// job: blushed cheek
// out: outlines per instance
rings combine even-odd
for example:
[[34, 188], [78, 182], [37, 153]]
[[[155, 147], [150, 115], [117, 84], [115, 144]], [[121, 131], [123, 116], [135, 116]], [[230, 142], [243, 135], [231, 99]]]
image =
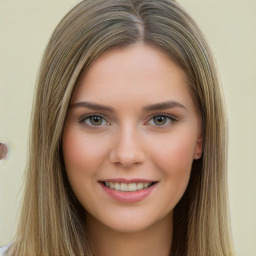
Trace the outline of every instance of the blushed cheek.
[[79, 173], [83, 173], [83, 175], [88, 175], [95, 171], [100, 164], [101, 159], [102, 160], [105, 153], [105, 148], [100, 141], [96, 139], [91, 136], [87, 136], [80, 131], [75, 131], [67, 129], [64, 134], [63, 139], [63, 148], [64, 160], [67, 172], [71, 175], [75, 172]]
[[161, 148], [159, 144], [158, 150], [155, 150], [154, 155], [155, 161], [159, 166], [161, 170], [167, 174], [171, 175], [182, 174], [190, 174], [193, 158], [195, 145], [195, 141], [187, 136], [177, 136], [174, 138], [169, 138], [168, 143], [164, 142], [166, 143], [161, 146]]

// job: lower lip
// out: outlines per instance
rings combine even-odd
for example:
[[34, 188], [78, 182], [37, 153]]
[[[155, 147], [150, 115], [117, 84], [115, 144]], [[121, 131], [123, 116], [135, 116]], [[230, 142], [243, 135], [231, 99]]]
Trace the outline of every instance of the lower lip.
[[151, 193], [155, 188], [157, 184], [157, 183], [154, 184], [147, 188], [140, 190], [132, 192], [126, 192], [115, 190], [111, 188], [105, 186], [104, 184], [100, 183], [101, 186], [106, 193], [111, 197], [120, 202], [129, 203], [133, 203], [141, 201], [150, 195]]

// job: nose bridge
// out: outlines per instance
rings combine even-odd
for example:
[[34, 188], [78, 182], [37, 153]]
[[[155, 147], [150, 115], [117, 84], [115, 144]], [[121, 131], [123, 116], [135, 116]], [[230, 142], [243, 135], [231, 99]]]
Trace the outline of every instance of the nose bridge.
[[144, 161], [145, 157], [145, 153], [143, 147], [142, 140], [142, 136], [138, 128], [134, 125], [128, 124], [130, 125], [124, 125], [117, 131], [115, 136], [114, 145], [110, 154], [110, 159], [112, 163], [118, 163], [124, 166], [130, 166], [134, 164], [142, 163]]

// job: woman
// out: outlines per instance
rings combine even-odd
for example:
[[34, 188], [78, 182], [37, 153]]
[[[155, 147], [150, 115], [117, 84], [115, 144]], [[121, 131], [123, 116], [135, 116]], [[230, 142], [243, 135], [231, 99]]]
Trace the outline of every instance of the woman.
[[233, 255], [227, 211], [226, 144], [225, 116], [217, 77], [210, 51], [199, 29], [187, 13], [175, 1], [131, 0], [87, 0], [81, 2], [68, 13], [56, 28], [45, 52], [40, 72], [35, 100], [25, 192], [17, 235], [6, 251], [6, 255], [125, 255], [178, 255], [210, 255]]

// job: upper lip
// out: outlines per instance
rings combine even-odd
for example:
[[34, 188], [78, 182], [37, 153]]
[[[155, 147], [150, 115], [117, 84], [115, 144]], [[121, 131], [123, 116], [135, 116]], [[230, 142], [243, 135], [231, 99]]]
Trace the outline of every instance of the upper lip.
[[121, 178], [111, 178], [107, 179], [99, 180], [99, 182], [107, 182], [122, 183], [148, 183], [157, 182], [157, 180], [145, 179], [135, 178], [131, 179]]

